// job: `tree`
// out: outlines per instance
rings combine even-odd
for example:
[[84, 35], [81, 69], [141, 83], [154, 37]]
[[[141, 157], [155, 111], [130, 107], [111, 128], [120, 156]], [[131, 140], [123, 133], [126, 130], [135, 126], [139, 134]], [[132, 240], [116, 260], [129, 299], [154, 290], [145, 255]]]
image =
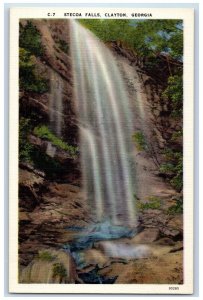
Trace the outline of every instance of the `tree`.
[[85, 27], [89, 29], [93, 32], [101, 39], [105, 42], [108, 42], [113, 40], [122, 41], [127, 45], [135, 50], [139, 55], [150, 56], [155, 56], [161, 53], [166, 53], [174, 59], [181, 61], [183, 54], [183, 29], [182, 20], [119, 20], [85, 19], [81, 19], [80, 21]]

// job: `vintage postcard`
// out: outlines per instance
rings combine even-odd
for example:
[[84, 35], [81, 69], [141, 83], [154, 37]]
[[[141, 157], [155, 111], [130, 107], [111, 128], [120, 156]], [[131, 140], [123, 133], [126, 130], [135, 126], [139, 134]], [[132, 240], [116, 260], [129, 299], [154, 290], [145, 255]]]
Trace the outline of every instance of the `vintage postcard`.
[[193, 107], [194, 103], [193, 88], [194, 14], [193, 9], [71, 8], [21, 8], [11, 8], [10, 15], [10, 142], [9, 162], [10, 166], [9, 247], [9, 292], [22, 293], [79, 293], [160, 294], [193, 294]]

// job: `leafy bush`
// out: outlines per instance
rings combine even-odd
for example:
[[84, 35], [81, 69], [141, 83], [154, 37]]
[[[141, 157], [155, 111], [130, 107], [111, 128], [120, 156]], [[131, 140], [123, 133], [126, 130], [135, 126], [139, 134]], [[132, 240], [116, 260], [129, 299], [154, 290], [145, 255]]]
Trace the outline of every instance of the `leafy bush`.
[[41, 57], [44, 53], [44, 49], [41, 43], [41, 36], [39, 32], [36, 27], [29, 20], [27, 24], [23, 27], [20, 23], [20, 27], [19, 46], [20, 46], [19, 53], [19, 70], [20, 88], [28, 92], [43, 93], [47, 92], [49, 90], [49, 86], [48, 81], [37, 74], [35, 66], [35, 56]]
[[142, 151], [146, 150], [146, 145], [145, 138], [142, 132], [141, 131], [137, 131], [132, 137], [134, 142], [135, 142], [136, 146], [138, 150], [138, 151]]
[[19, 48], [19, 68], [20, 88], [22, 89], [29, 92], [42, 93], [46, 93], [49, 89], [49, 85], [47, 80], [41, 77], [37, 73], [35, 69], [34, 56], [28, 51], [23, 48]]
[[30, 119], [23, 117], [21, 117], [19, 121], [19, 160], [21, 161], [28, 162], [34, 165], [34, 167], [45, 172], [47, 177], [51, 179], [53, 178], [64, 171], [63, 167], [58, 161], [53, 158], [52, 158], [42, 151], [38, 149], [31, 144], [28, 139], [29, 134], [31, 134], [33, 130], [33, 126]]
[[182, 162], [180, 166], [179, 164], [176, 169], [177, 170], [177, 174], [170, 180], [171, 185], [178, 191], [181, 191], [183, 187], [183, 173], [182, 168], [183, 170]]
[[42, 250], [41, 252], [40, 250], [37, 256], [38, 259], [45, 261], [53, 261], [56, 257], [52, 255], [49, 251], [45, 250]]
[[167, 213], [171, 215], [178, 214], [184, 213], [183, 212], [183, 203], [182, 199], [178, 199], [177, 201], [176, 199], [176, 204], [168, 208]]
[[148, 202], [149, 201], [156, 203], [158, 203], [156, 202], [160, 203], [160, 198], [156, 196], [149, 196], [148, 198]]
[[31, 69], [31, 71], [34, 67], [34, 63], [32, 58], [34, 57], [30, 52], [23, 48], [19, 48], [19, 66], [20, 68], [29, 69], [27, 70]]
[[163, 173], [168, 176], [172, 176], [174, 173], [174, 168], [175, 168], [174, 164], [170, 163], [164, 163], [160, 165], [160, 169], [159, 169], [161, 173]]
[[41, 42], [41, 36], [37, 28], [33, 25], [31, 21], [28, 21], [26, 25], [24, 26], [23, 27], [21, 23], [20, 26], [19, 45], [19, 46], [29, 51], [30, 53], [40, 57], [44, 54], [44, 49]]
[[143, 211], [143, 210], [152, 209], [160, 209], [161, 205], [161, 201], [160, 198], [153, 196], [152, 196], [148, 198], [148, 202], [142, 203], [143, 202], [139, 202], [137, 201], [136, 203], [137, 209]]
[[171, 149], [166, 149], [164, 154], [166, 159], [166, 162], [162, 164], [161, 164], [159, 169], [161, 173], [162, 173], [167, 177], [168, 177], [171, 184], [177, 191], [181, 191], [183, 187], [183, 156], [182, 152], [174, 151]]
[[78, 152], [78, 147], [73, 146], [66, 143], [61, 139], [54, 135], [47, 126], [43, 125], [34, 128], [34, 134], [41, 138], [46, 139], [52, 143], [54, 145], [63, 150], [68, 151], [71, 156], [76, 156]]
[[178, 139], [183, 137], [183, 131], [181, 130], [177, 131], [176, 131], [172, 134], [171, 141], [172, 141], [176, 142]]
[[183, 80], [182, 75], [173, 75], [175, 76], [170, 76], [168, 79], [168, 83], [167, 87], [163, 93], [162, 92], [162, 97], [165, 99], [169, 99], [171, 102], [172, 115], [175, 117], [177, 117], [182, 116], [183, 98]]
[[21, 117], [19, 121], [19, 160], [22, 161], [31, 162], [32, 160], [32, 155], [33, 147], [29, 142], [27, 137], [31, 129], [31, 126], [30, 119], [29, 119], [22, 117]]
[[67, 273], [66, 269], [62, 263], [55, 263], [53, 266], [53, 276], [56, 277], [54, 276], [59, 276], [61, 280], [67, 277]]

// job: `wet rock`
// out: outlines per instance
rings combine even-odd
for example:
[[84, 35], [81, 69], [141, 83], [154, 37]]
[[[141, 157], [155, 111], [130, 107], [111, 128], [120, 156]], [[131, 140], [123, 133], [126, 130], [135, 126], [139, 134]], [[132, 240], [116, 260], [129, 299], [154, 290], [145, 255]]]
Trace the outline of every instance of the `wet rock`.
[[124, 226], [118, 226], [112, 224], [108, 221], [102, 223], [92, 224], [85, 228], [82, 232], [73, 243], [67, 245], [68, 249], [72, 252], [74, 251], [75, 252], [81, 250], [87, 249], [92, 247], [94, 243], [98, 241], [109, 240], [119, 239], [125, 237], [131, 237], [135, 235], [136, 229], [129, 228]]
[[146, 229], [135, 236], [135, 237], [131, 239], [131, 243], [139, 244], [140, 243], [144, 244], [151, 243], [157, 240], [159, 236], [159, 232], [160, 233], [158, 228], [148, 228]]
[[155, 242], [157, 243], [155, 244], [162, 245], [165, 246], [163, 245], [174, 246], [175, 244], [175, 242], [171, 239], [167, 237], [163, 237], [165, 238], [162, 238]]
[[80, 279], [85, 283], [94, 284], [110, 284], [114, 283], [116, 279], [118, 276], [107, 277], [99, 274], [98, 272], [99, 268], [97, 267], [92, 270], [88, 272], [83, 272], [78, 274]]
[[[52, 182], [54, 183], [47, 184], [41, 195], [41, 202], [34, 209], [29, 212], [29, 215], [25, 213], [21, 214], [21, 220], [19, 228], [19, 257], [20, 261], [23, 265], [27, 265], [38, 251], [40, 249], [46, 246], [52, 247], [61, 247], [68, 242], [73, 241], [77, 233], [65, 228], [72, 226], [77, 226], [82, 228], [86, 227], [89, 220], [89, 214], [85, 205], [83, 193], [82, 193], [80, 188], [67, 184], [60, 184]], [[27, 216], [29, 216], [29, 221], [27, 217]]]
[[79, 269], [83, 269], [92, 266], [96, 266], [97, 264], [99, 268], [102, 268], [108, 265], [109, 265], [109, 258], [103, 254], [100, 250], [94, 249], [89, 249], [81, 252], [73, 253], [73, 256], [76, 262], [78, 270]]

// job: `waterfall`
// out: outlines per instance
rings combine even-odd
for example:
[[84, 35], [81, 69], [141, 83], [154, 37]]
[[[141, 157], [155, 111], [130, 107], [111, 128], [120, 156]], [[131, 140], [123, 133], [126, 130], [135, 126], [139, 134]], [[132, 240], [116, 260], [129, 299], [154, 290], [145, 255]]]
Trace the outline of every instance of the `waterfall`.
[[113, 225], [119, 225], [136, 226], [136, 221], [135, 202], [134, 195], [135, 177], [134, 162], [132, 156], [133, 146], [132, 142], [133, 126], [133, 117], [131, 113], [129, 101], [123, 80], [115, 59], [108, 48], [95, 36], [88, 30], [72, 19], [70, 22], [71, 46], [71, 54], [73, 63], [74, 89], [76, 105], [76, 109], [79, 118], [81, 161], [85, 195], [90, 207], [93, 212], [94, 210], [98, 223], [108, 219]]
[[63, 82], [61, 78], [56, 72], [52, 71], [51, 73], [50, 88], [49, 108], [50, 124], [50, 126], [53, 132], [59, 137], [61, 136], [62, 122], [63, 105], [62, 98]]

